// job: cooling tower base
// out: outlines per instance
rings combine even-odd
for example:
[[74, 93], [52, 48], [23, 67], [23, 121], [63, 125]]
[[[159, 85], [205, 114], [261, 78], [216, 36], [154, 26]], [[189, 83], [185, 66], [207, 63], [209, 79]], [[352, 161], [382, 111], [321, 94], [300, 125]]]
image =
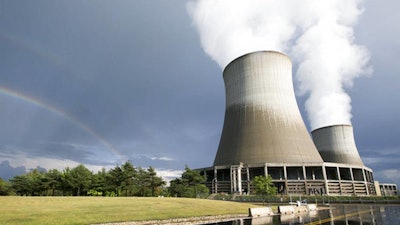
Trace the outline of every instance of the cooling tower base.
[[206, 184], [211, 193], [251, 194], [255, 192], [251, 182], [255, 176], [264, 176], [267, 174], [271, 175], [274, 184], [277, 188], [278, 194], [289, 195], [307, 195], [358, 196], [363, 196], [376, 195], [372, 170], [364, 166], [357, 166], [345, 164], [333, 163], [309, 163], [303, 164], [299, 163], [281, 164], [268, 163], [260, 165], [249, 165], [241, 164], [237, 165], [217, 166], [206, 168], [198, 169], [199, 172], [207, 178]]

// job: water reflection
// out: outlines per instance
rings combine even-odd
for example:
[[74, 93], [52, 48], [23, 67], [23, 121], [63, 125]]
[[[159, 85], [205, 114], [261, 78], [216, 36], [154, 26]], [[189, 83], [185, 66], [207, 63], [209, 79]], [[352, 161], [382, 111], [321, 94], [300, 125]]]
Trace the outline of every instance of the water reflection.
[[214, 223], [209, 223], [216, 225], [275, 225], [279, 224], [294, 225], [312, 225], [316, 224], [333, 225], [350, 225], [354, 224], [371, 225], [387, 225], [400, 224], [400, 205], [386, 205], [382, 206], [376, 205], [357, 205], [349, 204], [347, 205], [319, 205], [319, 210], [308, 213], [285, 215], [279, 215], [255, 218], [251, 219], [240, 219], [228, 222]]

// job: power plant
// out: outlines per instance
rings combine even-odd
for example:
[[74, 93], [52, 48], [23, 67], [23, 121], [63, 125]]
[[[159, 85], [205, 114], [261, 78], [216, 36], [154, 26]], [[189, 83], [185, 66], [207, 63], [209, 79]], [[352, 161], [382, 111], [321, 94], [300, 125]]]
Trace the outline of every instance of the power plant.
[[226, 104], [224, 124], [219, 145], [213, 166], [207, 168], [197, 169], [208, 179], [206, 184], [212, 193], [236, 193], [240, 194], [253, 192], [254, 188], [251, 183], [255, 176], [270, 175], [280, 194], [317, 194], [340, 195], [376, 195], [372, 170], [364, 166], [360, 157], [354, 141], [352, 125], [337, 125], [320, 128], [312, 131], [312, 140], [301, 116], [295, 97], [292, 78], [292, 64], [290, 58], [281, 53], [272, 51], [261, 51], [247, 54], [236, 59], [226, 66], [223, 73], [226, 97]]

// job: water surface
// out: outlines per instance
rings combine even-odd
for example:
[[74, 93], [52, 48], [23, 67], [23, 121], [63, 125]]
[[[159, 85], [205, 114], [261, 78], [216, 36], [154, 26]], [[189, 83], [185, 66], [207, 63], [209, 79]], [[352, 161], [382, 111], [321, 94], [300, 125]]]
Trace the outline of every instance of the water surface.
[[296, 225], [314, 225], [318, 224], [329, 225], [354, 225], [358, 224], [367, 225], [400, 225], [400, 205], [372, 205], [338, 204], [332, 205], [318, 205], [319, 210], [312, 212], [300, 214], [267, 216], [265, 217], [241, 219], [226, 222], [214, 223], [208, 223], [215, 225], [275, 225], [279, 224]]

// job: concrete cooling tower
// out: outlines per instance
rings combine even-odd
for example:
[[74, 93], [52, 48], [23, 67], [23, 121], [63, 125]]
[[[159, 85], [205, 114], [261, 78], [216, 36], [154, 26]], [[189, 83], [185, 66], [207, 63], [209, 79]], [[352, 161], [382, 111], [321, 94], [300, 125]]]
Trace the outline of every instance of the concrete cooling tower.
[[273, 183], [277, 188], [279, 194], [294, 195], [376, 195], [372, 171], [363, 165], [354, 142], [352, 127], [348, 125], [341, 125], [322, 128], [313, 131], [314, 143], [311, 138], [302, 119], [296, 100], [292, 80], [292, 64], [290, 58], [281, 53], [272, 51], [261, 51], [247, 54], [232, 61], [224, 70], [223, 77], [225, 85], [226, 99], [225, 117], [220, 141], [213, 165], [207, 168], [197, 169], [206, 179], [206, 185], [212, 193], [233, 193], [237, 194], [252, 193], [254, 188], [252, 181], [256, 176], [271, 176]]
[[353, 127], [350, 125], [334, 125], [320, 128], [312, 131], [312, 137], [315, 144], [322, 157], [325, 162], [331, 162], [349, 164], [362, 166], [363, 164], [357, 149], [354, 138], [353, 131]]
[[214, 165], [220, 165], [244, 163], [246, 164], [263, 163], [319, 162], [323, 162], [308, 133], [299, 111], [294, 92], [292, 80], [292, 67], [291, 60], [281, 52], [265, 51], [248, 54], [240, 57], [231, 62], [225, 69], [223, 75], [226, 93], [226, 104], [225, 119], [219, 147], [215, 158]]

